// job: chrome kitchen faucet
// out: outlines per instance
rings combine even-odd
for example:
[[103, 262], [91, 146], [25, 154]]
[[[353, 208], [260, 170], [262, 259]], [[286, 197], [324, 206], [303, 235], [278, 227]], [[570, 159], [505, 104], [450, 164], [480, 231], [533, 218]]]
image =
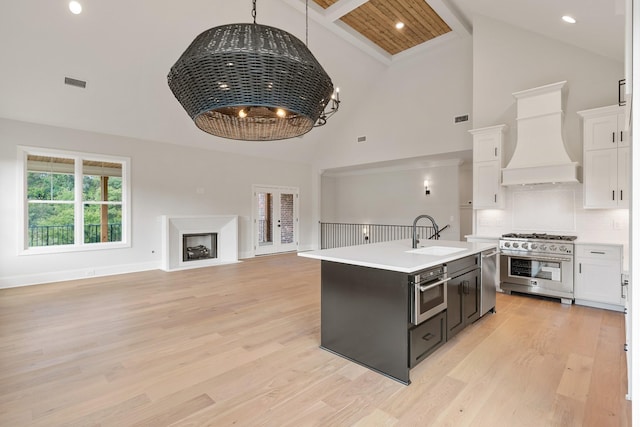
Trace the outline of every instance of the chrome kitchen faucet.
[[430, 220], [434, 229], [434, 239], [439, 239], [439, 228], [435, 221], [433, 217], [428, 215], [424, 214], [417, 216], [413, 222], [412, 231], [412, 248], [416, 249], [418, 244], [417, 231], [417, 223], [421, 218], [426, 218]]

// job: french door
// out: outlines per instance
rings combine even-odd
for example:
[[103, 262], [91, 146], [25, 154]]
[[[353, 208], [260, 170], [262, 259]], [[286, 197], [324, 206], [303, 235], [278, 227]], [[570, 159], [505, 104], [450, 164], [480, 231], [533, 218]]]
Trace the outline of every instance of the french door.
[[255, 255], [271, 254], [298, 250], [298, 229], [299, 225], [298, 216], [298, 189], [289, 187], [278, 187], [254, 186], [253, 191], [253, 231], [254, 251]]

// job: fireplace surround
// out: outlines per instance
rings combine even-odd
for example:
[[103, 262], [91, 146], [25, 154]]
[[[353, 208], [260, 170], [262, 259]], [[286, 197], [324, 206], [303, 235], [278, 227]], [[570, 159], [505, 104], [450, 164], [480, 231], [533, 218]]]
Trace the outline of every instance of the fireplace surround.
[[[178, 216], [163, 215], [162, 220], [162, 270], [171, 271], [219, 265], [238, 262], [238, 215]], [[189, 247], [193, 255], [189, 256]]]

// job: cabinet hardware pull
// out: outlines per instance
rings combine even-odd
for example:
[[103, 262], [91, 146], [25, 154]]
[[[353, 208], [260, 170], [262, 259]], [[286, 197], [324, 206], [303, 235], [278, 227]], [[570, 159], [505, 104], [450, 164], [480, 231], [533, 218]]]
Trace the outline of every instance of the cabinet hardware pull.
[[590, 253], [595, 254], [605, 255], [605, 252], [601, 251], [590, 251]]
[[420, 292], [424, 292], [435, 287], [443, 284], [451, 280], [453, 278], [446, 278], [435, 283], [423, 286], [417, 285], [417, 286], [420, 291]]
[[426, 335], [422, 337], [422, 339], [428, 341], [434, 337], [435, 336], [431, 333], [427, 333]]
[[495, 147], [494, 150], [494, 155], [496, 158], [498, 153], [497, 152], [497, 147]]
[[581, 263], [579, 263], [579, 274], [582, 274], [581, 267]]
[[624, 200], [623, 199], [623, 190], [620, 190], [620, 201]]
[[[571, 258], [557, 257], [548, 257], [536, 256], [516, 255], [512, 255], [510, 256], [515, 257], [519, 259], [527, 259], [540, 261], [561, 262], [571, 262], [572, 260]], [[501, 255], [504, 256], [506, 255]]]
[[497, 203], [497, 194], [494, 194], [494, 203]]
[[464, 281], [462, 281], [462, 288], [463, 294], [469, 294], [470, 292], [470, 282], [466, 280]]
[[612, 143], [615, 143], [615, 132], [612, 132]]
[[620, 131], [620, 142], [623, 142], [623, 131]]
[[612, 190], [612, 200], [615, 200], [615, 190]]

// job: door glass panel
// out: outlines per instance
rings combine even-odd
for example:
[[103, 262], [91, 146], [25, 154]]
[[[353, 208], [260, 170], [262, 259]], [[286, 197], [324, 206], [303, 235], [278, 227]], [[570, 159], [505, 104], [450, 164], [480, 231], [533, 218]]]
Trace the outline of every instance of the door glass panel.
[[257, 194], [258, 204], [258, 225], [257, 229], [258, 235], [258, 243], [260, 246], [271, 245], [273, 244], [273, 193], [260, 192]]
[[288, 244], [293, 243], [294, 239], [294, 195], [283, 193], [280, 196], [280, 217], [279, 221], [280, 229], [280, 244]]

